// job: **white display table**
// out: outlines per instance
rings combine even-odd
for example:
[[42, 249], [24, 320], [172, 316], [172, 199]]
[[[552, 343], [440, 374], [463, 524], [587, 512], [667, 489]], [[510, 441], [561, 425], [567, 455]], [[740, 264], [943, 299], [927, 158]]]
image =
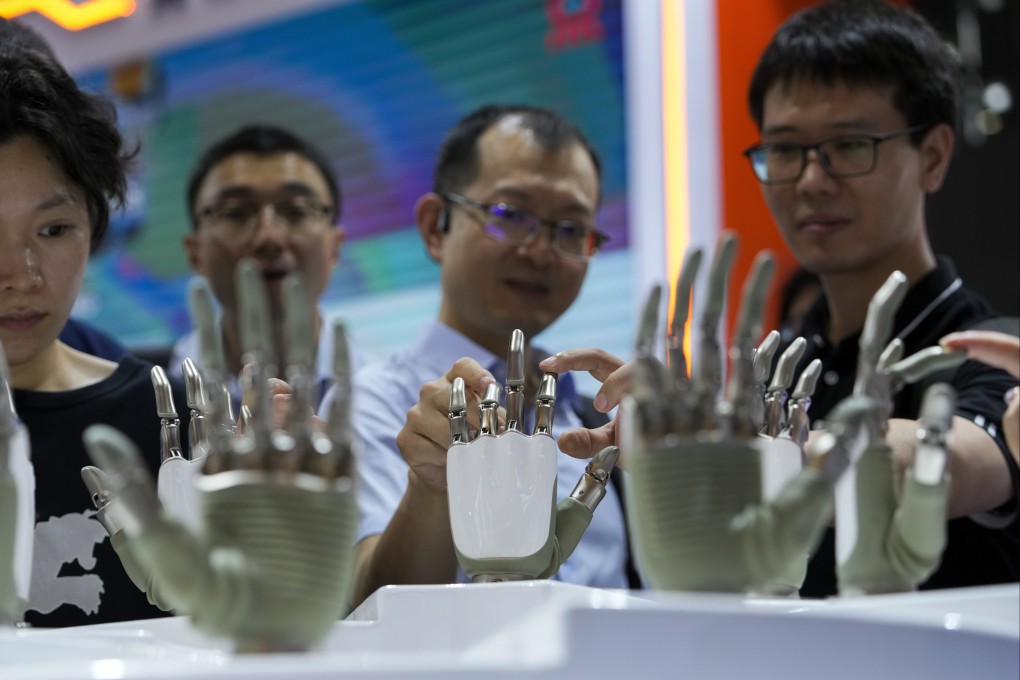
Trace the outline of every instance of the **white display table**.
[[226, 641], [203, 638], [182, 617], [65, 629], [0, 631], [0, 677], [4, 679], [131, 678], [503, 678], [586, 679], [686, 678], [704, 680], [822, 678], [826, 680], [895, 678], [1013, 680], [1020, 677], [1020, 584], [826, 601], [758, 599], [706, 594], [607, 591], [546, 581], [524, 583], [391, 587], [380, 590], [334, 628], [319, 650], [306, 654], [235, 656]]

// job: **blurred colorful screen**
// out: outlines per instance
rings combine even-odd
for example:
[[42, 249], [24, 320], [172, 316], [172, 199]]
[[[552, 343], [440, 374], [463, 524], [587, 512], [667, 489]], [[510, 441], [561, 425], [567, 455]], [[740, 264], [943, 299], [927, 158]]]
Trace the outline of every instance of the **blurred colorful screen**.
[[582, 294], [571, 310], [540, 339], [549, 350], [598, 345], [621, 354], [629, 353], [632, 270], [628, 246], [622, 16], [620, 0], [381, 0], [347, 3], [226, 34], [79, 76], [81, 83], [115, 98], [123, 129], [141, 148], [128, 206], [116, 216], [106, 246], [94, 255], [75, 314], [137, 348], [164, 347], [189, 330], [185, 291], [190, 274], [180, 240], [190, 227], [184, 199], [187, 176], [204, 147], [250, 121], [283, 125], [312, 140], [331, 157], [340, 178], [347, 243], [321, 306], [327, 314], [343, 316], [357, 345], [380, 355], [407, 343], [418, 325], [435, 316], [438, 306], [438, 266], [426, 256], [411, 216], [416, 199], [432, 187], [432, 167], [442, 137], [461, 115], [488, 103], [523, 103], [552, 107], [579, 126], [602, 155], [604, 200], [597, 224], [612, 237], [603, 252], [592, 262]]

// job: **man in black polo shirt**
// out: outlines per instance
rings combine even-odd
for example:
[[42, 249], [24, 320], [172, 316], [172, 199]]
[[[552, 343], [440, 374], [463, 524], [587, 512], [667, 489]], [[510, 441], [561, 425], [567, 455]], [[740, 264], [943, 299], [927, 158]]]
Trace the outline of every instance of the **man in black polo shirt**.
[[[895, 269], [905, 273], [911, 286], [895, 319], [894, 335], [905, 343], [905, 356], [932, 345], [949, 332], [974, 327], [998, 316], [980, 296], [964, 287], [949, 259], [934, 256], [928, 240], [924, 210], [925, 196], [940, 189], [952, 156], [958, 101], [958, 63], [952, 51], [917, 14], [877, 0], [837, 0], [797, 13], [779, 29], [759, 61], [749, 89], [749, 106], [761, 133], [761, 143], [744, 152], [762, 185], [763, 195], [782, 234], [801, 265], [819, 275], [825, 293], [804, 320], [803, 332], [809, 346], [803, 361], [820, 358], [824, 369], [810, 411], [816, 422], [853, 390], [860, 336], [870, 298]], [[887, 437], [901, 469], [910, 462], [923, 390], [933, 381], [949, 381], [959, 394], [951, 449], [948, 541], [941, 566], [921, 588], [958, 587], [1020, 580], [1020, 523], [1016, 519], [1017, 468], [997, 428], [1006, 407], [1002, 395], [1016, 383], [1005, 372], [972, 361], [898, 393]], [[811, 561], [802, 595], [822, 597], [836, 593], [833, 533], [831, 529]]]

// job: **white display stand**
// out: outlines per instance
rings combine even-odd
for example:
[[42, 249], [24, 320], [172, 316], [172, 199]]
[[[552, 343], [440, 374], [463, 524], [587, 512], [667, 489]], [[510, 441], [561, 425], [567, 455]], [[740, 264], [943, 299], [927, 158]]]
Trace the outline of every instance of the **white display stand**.
[[547, 581], [471, 585], [390, 587], [379, 590], [334, 629], [319, 650], [306, 654], [235, 656], [226, 642], [203, 638], [181, 617], [68, 629], [0, 631], [0, 678], [46, 680], [73, 678], [274, 678], [285, 679], [356, 678], [516, 678], [565, 679], [694, 678], [712, 680], [823, 677], [827, 680], [894, 678], [1015, 680], [1020, 674], [1020, 584], [825, 601], [753, 599], [725, 595], [607, 591]]

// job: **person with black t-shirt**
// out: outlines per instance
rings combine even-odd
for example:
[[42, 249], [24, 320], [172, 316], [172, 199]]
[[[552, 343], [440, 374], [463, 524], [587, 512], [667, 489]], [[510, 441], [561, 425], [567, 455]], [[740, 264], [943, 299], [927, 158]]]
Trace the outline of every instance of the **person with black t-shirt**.
[[[108, 226], [110, 206], [123, 201], [126, 189], [125, 171], [130, 156], [124, 149], [111, 104], [82, 91], [37, 36], [17, 24], [0, 19], [0, 339], [8, 360], [15, 408], [28, 428], [36, 483], [36, 523], [32, 577], [26, 621], [33, 626], [64, 626], [149, 618], [162, 615], [130, 581], [97, 518], [79, 470], [90, 463], [81, 436], [87, 426], [102, 422], [122, 430], [143, 451], [154, 475], [159, 467], [159, 421], [148, 363], [127, 355], [117, 363], [74, 350], [58, 340], [82, 283], [89, 252], [100, 243]], [[177, 404], [184, 404], [183, 389], [175, 385]]]
[[[820, 276], [824, 295], [806, 316], [801, 332], [809, 342], [802, 363], [819, 357], [824, 367], [809, 412], [815, 424], [854, 389], [859, 338], [871, 297], [894, 270], [902, 271], [911, 286], [894, 319], [892, 334], [904, 342], [904, 357], [935, 344], [949, 332], [983, 326], [1001, 317], [981, 296], [965, 287], [949, 259], [935, 256], [929, 243], [925, 217], [925, 197], [941, 188], [952, 156], [959, 99], [960, 65], [951, 47], [915, 12], [878, 0], [835, 0], [801, 11], [781, 26], [762, 55], [749, 86], [749, 106], [762, 140], [745, 151], [776, 224], [800, 265]], [[956, 587], [1020, 581], [1020, 524], [1016, 517], [1017, 465], [1003, 441], [1000, 424], [1006, 405], [1002, 397], [1016, 382], [1004, 371], [970, 360], [957, 369], [937, 374], [896, 394], [887, 438], [901, 471], [911, 462], [923, 391], [933, 382], [948, 382], [959, 395], [951, 436], [948, 540], [939, 569], [920, 588]], [[823, 597], [836, 593], [833, 533], [831, 529], [811, 561], [801, 595]]]
[[[904, 357], [937, 343], [948, 333], [972, 329], [1016, 330], [1016, 320], [1003, 318], [978, 294], [964, 287], [949, 259], [935, 256], [929, 244], [924, 209], [926, 196], [940, 189], [952, 156], [959, 99], [959, 64], [951, 49], [916, 13], [878, 0], [834, 0], [800, 12], [781, 26], [759, 61], [749, 89], [749, 105], [762, 140], [745, 151], [778, 228], [802, 267], [820, 277], [823, 294], [806, 316], [800, 333], [809, 341], [798, 372], [816, 357], [824, 364], [809, 412], [816, 426], [854, 388], [859, 338], [871, 299], [894, 270], [906, 275], [910, 288], [895, 317], [892, 334], [904, 342]], [[941, 588], [1020, 581], [1020, 521], [1017, 508], [1020, 468], [1007, 449], [1001, 426], [1007, 403], [1003, 398], [1017, 383], [1006, 371], [970, 360], [954, 371], [942, 371], [896, 394], [887, 440], [902, 471], [912, 459], [922, 395], [929, 384], [947, 381], [959, 395], [949, 454], [950, 496], [947, 546], [940, 567], [920, 588]], [[546, 371], [585, 370], [604, 382], [594, 402], [601, 412], [616, 406], [628, 389], [634, 366], [597, 349], [567, 350], [542, 362]], [[829, 531], [811, 561], [801, 595], [823, 598], [836, 593], [833, 530]], [[616, 441], [615, 422], [596, 429], [568, 431], [559, 438], [559, 447], [575, 455], [585, 455]]]

